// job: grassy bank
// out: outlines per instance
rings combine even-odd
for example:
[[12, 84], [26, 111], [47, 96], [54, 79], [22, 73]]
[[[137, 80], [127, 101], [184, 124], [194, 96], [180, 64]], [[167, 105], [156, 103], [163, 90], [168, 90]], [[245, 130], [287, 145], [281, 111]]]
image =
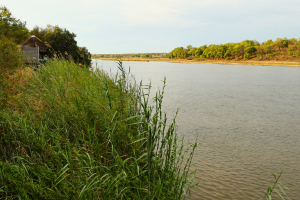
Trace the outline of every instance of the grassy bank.
[[[181, 63], [210, 64], [226, 64], [231, 65], [229, 64], [238, 65], [257, 65], [276, 66], [292, 66], [299, 67], [300, 65], [300, 59], [299, 61], [295, 61], [289, 60], [283, 61], [269, 60], [271, 61], [247, 60], [243, 61], [227, 60], [200, 60], [196, 59], [192, 60], [182, 59], [178, 59], [158, 58], [152, 58], [146, 59], [142, 58], [136, 59], [138, 58], [124, 58], [123, 61], [133, 61], [148, 62], [152, 61], [165, 62]], [[114, 58], [100, 58], [102, 59], [97, 59], [100, 60], [117, 60]]]
[[1, 107], [0, 116], [0, 199], [180, 199], [187, 195], [193, 179], [193, 173], [189, 170], [196, 144], [192, 144], [189, 150], [183, 150], [183, 141], [176, 136], [176, 123], [174, 119], [170, 125], [166, 126], [166, 116], [162, 111], [163, 91], [157, 93], [153, 101], [148, 99], [149, 86], [131, 84], [120, 62], [119, 66], [121, 73], [115, 77], [111, 77], [104, 72], [97, 70], [92, 72], [87, 69], [79, 67], [71, 61], [61, 60], [54, 60], [48, 62], [45, 66], [35, 71], [28, 69], [13, 78], [17, 85], [19, 92], [15, 94], [15, 105], [7, 104]]

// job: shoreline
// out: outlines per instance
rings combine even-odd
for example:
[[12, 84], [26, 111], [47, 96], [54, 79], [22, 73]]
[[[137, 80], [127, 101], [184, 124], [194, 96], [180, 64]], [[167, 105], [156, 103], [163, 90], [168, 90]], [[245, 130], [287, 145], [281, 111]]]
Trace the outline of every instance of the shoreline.
[[[201, 64], [217, 64], [244, 65], [253, 65], [272, 66], [283, 66], [296, 67], [300, 67], [300, 59], [298, 62], [294, 61], [277, 61], [273, 60], [269, 61], [253, 61], [249, 60], [245, 61], [223, 60], [206, 60], [202, 61], [196, 60], [176, 59], [160, 58], [154, 58], [150, 59], [144, 58], [122, 58], [122, 61], [127, 61], [146, 62], [154, 61], [157, 62], [162, 62], [181, 63]], [[113, 58], [93, 58], [91, 59], [102, 60], [117, 60], [119, 59]]]

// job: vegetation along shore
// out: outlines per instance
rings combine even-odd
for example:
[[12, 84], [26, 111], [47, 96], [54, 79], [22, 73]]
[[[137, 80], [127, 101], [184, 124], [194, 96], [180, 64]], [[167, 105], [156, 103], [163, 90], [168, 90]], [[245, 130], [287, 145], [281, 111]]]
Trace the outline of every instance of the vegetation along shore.
[[[167, 122], [166, 114], [162, 111], [162, 105], [166, 80], [164, 81], [162, 90], [158, 91], [153, 99], [149, 99], [150, 85], [138, 84], [133, 80], [129, 79], [128, 73], [124, 70], [122, 62], [118, 62], [119, 73], [113, 76], [104, 71], [91, 68], [91, 55], [85, 47], [77, 47], [76, 35], [63, 28], [49, 25], [45, 28], [36, 27], [32, 30], [26, 29], [26, 23], [14, 18], [8, 9], [2, 5], [0, 9], [0, 157], [0, 199], [171, 199], [178, 200], [189, 196], [191, 187], [198, 185], [193, 182], [195, 173], [190, 168], [198, 142], [188, 143], [177, 135], [176, 117]], [[41, 63], [24, 64], [24, 54], [20, 49], [20, 44], [33, 34], [45, 43], [49, 51], [48, 58]], [[265, 199], [271, 199], [271, 193], [278, 184], [279, 177], [275, 177], [275, 183], [268, 188]], [[158, 54], [159, 59], [168, 59], [164, 55]]]
[[186, 48], [182, 47], [177, 47], [168, 53], [138, 54], [93, 54], [91, 58], [105, 60], [112, 60], [117, 58], [121, 58], [125, 61], [160, 61], [182, 63], [186, 63], [231, 64], [258, 65], [268, 65], [291, 66], [300, 66], [300, 39], [298, 40], [294, 38], [289, 39], [285, 38], [279, 38], [274, 41], [270, 40], [260, 43], [254, 40], [247, 40], [237, 43], [229, 43], [217, 45], [212, 44], [210, 45], [205, 45], [198, 47], [194, 47], [189, 44]]
[[[63, 37], [68, 39], [71, 44], [63, 54], [53, 53], [45, 63], [25, 65], [23, 55], [18, 46], [23, 40], [18, 40], [20, 35], [25, 34], [24, 41], [29, 34], [25, 24], [13, 18], [7, 8], [1, 7], [1, 17], [0, 26], [7, 26], [9, 31], [1, 33], [0, 48], [0, 191], [0, 199], [181, 199], [189, 194], [190, 187], [194, 186], [193, 179], [194, 172], [190, 168], [197, 142], [184, 147], [183, 140], [176, 135], [176, 119], [171, 120], [168, 126], [166, 116], [162, 110], [162, 104], [164, 89], [156, 93], [155, 99], [149, 99], [150, 85], [136, 84], [124, 70], [121, 62], [119, 62], [120, 73], [116, 76], [111, 76], [104, 71], [91, 69], [87, 51], [84, 56], [76, 45], [75, 34], [69, 32], [56, 26], [48, 26], [45, 32], [35, 29], [36, 33], [41, 33], [40, 37], [44, 35], [44, 41], [49, 43]], [[53, 43], [50, 48], [57, 52], [60, 46]]]
[[[158, 59], [154, 58], [150, 59], [146, 59], [140, 58], [141, 59], [135, 58], [130, 58], [126, 57], [128, 58], [122, 58], [122, 61], [129, 61], [148, 62], [154, 62], [152, 61], [160, 62], [164, 62], [181, 63], [185, 63], [204, 64], [213, 64], [240, 65], [257, 65], [276, 66], [285, 66], [300, 67], [300, 60], [298, 61], [288, 61], [290, 60], [282, 61], [278, 61], [274, 60], [264, 61], [244, 60], [237, 61], [235, 60], [196, 60], [178, 59], [160, 58]], [[99, 60], [116, 60], [116, 58], [96, 58]]]

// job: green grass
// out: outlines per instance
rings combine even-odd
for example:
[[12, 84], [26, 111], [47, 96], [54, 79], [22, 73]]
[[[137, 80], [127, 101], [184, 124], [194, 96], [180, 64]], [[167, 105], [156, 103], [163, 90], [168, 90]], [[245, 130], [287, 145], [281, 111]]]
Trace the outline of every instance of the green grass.
[[61, 59], [48, 61], [43, 68], [32, 72], [18, 99], [18, 105], [13, 108], [0, 108], [0, 199], [181, 199], [188, 196], [190, 187], [194, 186], [193, 181], [194, 172], [190, 172], [190, 166], [197, 143], [191, 144], [187, 150], [183, 143], [183, 139], [177, 138], [175, 117], [168, 127], [166, 115], [162, 110], [163, 90], [158, 92], [153, 100], [149, 98], [150, 85], [138, 85], [128, 79], [120, 61], [119, 64], [120, 74], [112, 77], [100, 70], [91, 71], [85, 68], [79, 67], [71, 61]]
[[[275, 180], [270, 187], [268, 187], [267, 192], [264, 197], [263, 200], [272, 200], [272, 192], [275, 191], [281, 199], [285, 200], [286, 199], [290, 199], [286, 193], [285, 191], [288, 190], [289, 192], [289, 189], [282, 184], [279, 180], [283, 172], [282, 170], [278, 177], [274, 174], [270, 174], [275, 178]], [[274, 188], [277, 186], [279, 189]]]
[[[181, 199], [189, 196], [189, 189], [194, 186], [193, 179], [194, 173], [190, 168], [197, 143], [188, 145], [176, 135], [176, 122], [174, 118], [168, 127], [166, 115], [162, 110], [162, 102], [164, 94], [165, 80], [162, 91], [157, 92], [154, 99], [149, 99], [150, 85], [137, 84], [133, 81], [128, 79], [128, 75], [124, 70], [121, 61], [119, 63], [120, 74], [112, 77], [100, 70], [91, 71], [88, 69], [79, 67], [71, 61], [61, 59], [48, 61], [45, 66], [35, 71], [25, 70], [19, 78], [19, 87], [16, 83], [13, 88], [18, 90], [14, 99], [18, 99], [18, 106], [10, 103], [5, 106], [0, 107], [0, 199]], [[272, 185], [268, 189], [264, 199], [271, 199], [271, 195], [274, 190], [282, 199], [288, 198], [285, 192], [285, 186], [279, 182], [280, 174]], [[18, 83], [18, 77], [15, 73], [13, 81]]]

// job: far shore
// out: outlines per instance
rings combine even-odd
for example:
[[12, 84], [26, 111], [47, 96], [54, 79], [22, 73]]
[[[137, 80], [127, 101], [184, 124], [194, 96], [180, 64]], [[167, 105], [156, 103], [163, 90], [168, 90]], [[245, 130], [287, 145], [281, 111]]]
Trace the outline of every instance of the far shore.
[[[240, 61], [232, 60], [195, 60], [179, 59], [159, 58], [136, 58], [132, 57], [134, 58], [121, 58], [122, 61], [131, 61], [148, 62], [152, 61], [163, 62], [182, 63], [186, 63], [213, 64], [219, 64], [246, 65], [256, 65], [275, 66], [287, 66], [300, 67], [300, 60], [298, 61], [292, 61], [286, 60], [282, 61], [278, 60], [261, 61], [255, 60], [244, 60]], [[101, 60], [119, 60], [116, 58], [96, 58], [94, 59]]]

